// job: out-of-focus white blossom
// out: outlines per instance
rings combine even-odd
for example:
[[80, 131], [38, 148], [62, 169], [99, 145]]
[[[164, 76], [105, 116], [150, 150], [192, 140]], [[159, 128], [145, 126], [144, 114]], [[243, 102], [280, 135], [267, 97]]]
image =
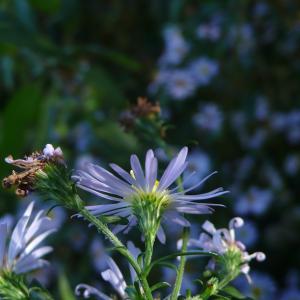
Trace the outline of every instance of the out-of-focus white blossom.
[[44, 241], [44, 239], [56, 230], [54, 229], [48, 229], [50, 219], [44, 215], [44, 210], [39, 211], [34, 217], [32, 213], [35, 202], [31, 202], [16, 225], [10, 237], [8, 231], [8, 226], [5, 222], [0, 224], [0, 269], [11, 271], [17, 274], [23, 274], [42, 267], [48, 264], [48, 262], [42, 258], [44, 256], [52, 251], [52, 247], [39, 245]]

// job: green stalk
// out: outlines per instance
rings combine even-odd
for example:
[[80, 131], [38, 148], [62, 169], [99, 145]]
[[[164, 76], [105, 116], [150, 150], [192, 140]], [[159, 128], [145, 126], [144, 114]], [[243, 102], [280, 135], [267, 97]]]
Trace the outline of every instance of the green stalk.
[[142, 286], [147, 300], [153, 300], [152, 293], [151, 295], [151, 290], [147, 281], [146, 277], [142, 272], [141, 268], [132, 255], [119, 239], [113, 234], [109, 228], [96, 217], [89, 212], [89, 211], [84, 208], [81, 208], [79, 212], [82, 216], [96, 227], [98, 231], [99, 232], [105, 235], [122, 255], [126, 257], [128, 261], [132, 266], [136, 272]]
[[[186, 261], [186, 256], [181, 256], [180, 261], [179, 268], [178, 268], [176, 280], [174, 286], [173, 292], [172, 292], [170, 300], [176, 300], [180, 291], [184, 274], [184, 272]], [[185, 227], [183, 231], [183, 236], [182, 238], [183, 242], [181, 252], [186, 252], [187, 248], [189, 233], [189, 229]]]
[[147, 235], [149, 236], [145, 237], [145, 253], [144, 268], [146, 269], [151, 263], [153, 252], [153, 250], [155, 239], [156, 238], [151, 235]]

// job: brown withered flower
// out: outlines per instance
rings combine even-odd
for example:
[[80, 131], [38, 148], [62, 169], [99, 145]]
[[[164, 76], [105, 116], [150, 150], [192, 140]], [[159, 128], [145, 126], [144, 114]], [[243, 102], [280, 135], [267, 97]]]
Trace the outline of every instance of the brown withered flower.
[[33, 192], [36, 179], [36, 173], [43, 170], [47, 163], [52, 162], [57, 163], [64, 164], [63, 153], [59, 146], [55, 149], [51, 144], [47, 144], [43, 150], [34, 152], [29, 156], [25, 156], [24, 159], [15, 159], [10, 155], [5, 158], [5, 162], [14, 166], [21, 170], [20, 172], [12, 171], [12, 174], [4, 178], [2, 182], [2, 187], [7, 188], [16, 187], [16, 195], [23, 197], [27, 196], [32, 190]]
[[160, 105], [157, 103], [154, 104], [149, 101], [148, 100], [148, 99], [143, 97], [139, 97], [137, 100], [137, 104], [134, 106], [133, 106], [131, 110], [134, 116], [135, 115], [137, 117], [149, 117], [153, 115], [156, 115], [160, 113]]
[[120, 117], [120, 122], [124, 127], [127, 131], [133, 128], [135, 123], [135, 120], [139, 118], [150, 118], [155, 116], [159, 114], [161, 110], [159, 104], [157, 103], [151, 103], [148, 99], [143, 97], [139, 97], [136, 104], [128, 110], [127, 110], [123, 112], [122, 113]]

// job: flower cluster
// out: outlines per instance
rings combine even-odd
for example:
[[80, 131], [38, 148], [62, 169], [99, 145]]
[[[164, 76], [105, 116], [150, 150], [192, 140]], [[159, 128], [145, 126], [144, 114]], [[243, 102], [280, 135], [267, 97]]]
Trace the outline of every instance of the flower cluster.
[[219, 68], [218, 63], [213, 59], [204, 56], [193, 59], [183, 67], [182, 65], [185, 61], [186, 57], [189, 53], [191, 51], [190, 46], [185, 40], [180, 29], [174, 25], [170, 25], [165, 28], [164, 33], [165, 48], [164, 52], [159, 60], [159, 69], [157, 72], [154, 80], [149, 87], [151, 93], [155, 93], [162, 89], [169, 96], [175, 100], [183, 100], [193, 95], [197, 88], [209, 85], [213, 78], [218, 74]]
[[[102, 261], [97, 262], [98, 266], [106, 266], [101, 275], [104, 280], [110, 283], [121, 299], [142, 299], [153, 300], [153, 290], [171, 286], [165, 282], [159, 282], [150, 288], [147, 278], [153, 267], [157, 264], [173, 265], [167, 262], [168, 256], [153, 261], [154, 243], [157, 237], [162, 243], [166, 243], [166, 235], [161, 225], [172, 222], [188, 228], [190, 224], [185, 215], [199, 215], [213, 212], [213, 207], [221, 204], [201, 202], [227, 193], [221, 187], [205, 193], [188, 194], [201, 186], [214, 172], [186, 188], [186, 184], [195, 174], [191, 171], [181, 179], [189, 164], [187, 160], [188, 148], [184, 146], [170, 162], [160, 177], [157, 160], [152, 150], [147, 150], [144, 171], [137, 156], [133, 154], [130, 159], [131, 171], [127, 171], [115, 164], [110, 165], [115, 174], [95, 164], [87, 164], [85, 170], [77, 170], [71, 179], [64, 168], [58, 168], [55, 158], [57, 150], [47, 144], [40, 159], [45, 165], [36, 176], [33, 188], [44, 195], [45, 193], [54, 200], [68, 208], [76, 211], [78, 216], [84, 218], [100, 232], [109, 239], [115, 249], [127, 259], [131, 276], [131, 285], [127, 284], [125, 279], [116, 263], [103, 249], [101, 242], [96, 245]], [[249, 278], [249, 262], [254, 258], [260, 261], [265, 260], [265, 255], [259, 251], [249, 255], [244, 244], [235, 239], [235, 229], [243, 225], [242, 218], [233, 218], [229, 224], [229, 229], [216, 229], [213, 224], [207, 221], [202, 225], [206, 233], [201, 234], [199, 240], [189, 239], [188, 230], [184, 229], [180, 247], [182, 258], [178, 267], [181, 271], [177, 273], [174, 288], [169, 297], [176, 300], [182, 287], [186, 255], [211, 255], [210, 268], [219, 274], [219, 279], [213, 276], [207, 280], [207, 287], [199, 297], [217, 296], [221, 293], [229, 293], [224, 288], [242, 272]], [[30, 221], [34, 205], [33, 201], [28, 207], [14, 229], [6, 252], [7, 225], [0, 225], [0, 231], [3, 237], [0, 241], [0, 261], [3, 275], [0, 280], [5, 288], [4, 295], [8, 295], [13, 279], [5, 277], [7, 273], [16, 274], [23, 274], [41, 267], [48, 263], [41, 257], [52, 251], [51, 247], [38, 245], [55, 230], [45, 225], [49, 220], [41, 211]], [[121, 231], [127, 232], [137, 224], [146, 247], [141, 251], [129, 240], [126, 247], [115, 235]], [[78, 284], [74, 293], [87, 298], [94, 296], [104, 300], [113, 299], [95, 287], [85, 284]], [[74, 182], [79, 187], [99, 197], [104, 204], [85, 206], [77, 193]], [[191, 252], [187, 249], [192, 246], [200, 247], [201, 251]], [[188, 291], [185, 299], [190, 299], [192, 291]], [[60, 158], [62, 153], [59, 149]]]
[[[250, 283], [251, 281], [249, 274], [250, 268], [249, 263], [252, 259], [256, 259], [257, 261], [261, 261], [265, 260], [266, 255], [262, 252], [257, 252], [250, 254], [246, 251], [246, 246], [240, 241], [236, 240], [236, 234], [235, 229], [242, 227], [244, 224], [243, 218], [237, 217], [232, 219], [231, 219], [227, 228], [216, 229], [214, 225], [210, 222], [206, 221], [202, 226], [205, 232], [200, 234], [199, 239], [190, 239], [189, 245], [198, 247], [206, 251], [212, 251], [221, 255], [225, 263], [222, 263], [221, 267], [228, 267], [229, 270], [225, 270], [225, 272], [229, 272], [232, 268], [240, 268], [237, 270], [236, 277], [240, 272], [246, 275], [246, 276]], [[209, 264], [209, 268], [215, 269], [220, 266], [215, 265], [217, 261], [211, 260]]]

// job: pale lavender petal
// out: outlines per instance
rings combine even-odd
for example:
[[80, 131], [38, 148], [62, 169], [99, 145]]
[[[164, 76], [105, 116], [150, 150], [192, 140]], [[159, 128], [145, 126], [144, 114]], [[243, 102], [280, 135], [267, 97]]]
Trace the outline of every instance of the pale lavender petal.
[[121, 167], [117, 165], [112, 163], [111, 165], [110, 163], [110, 167], [117, 173], [125, 180], [129, 183], [133, 185], [134, 185], [136, 181], [134, 179], [131, 175], [122, 168]]
[[204, 178], [198, 183], [189, 188], [185, 190], [184, 189], [184, 193], [188, 193], [188, 192], [193, 190], [200, 186], [201, 185], [211, 177], [216, 174], [218, 173], [215, 171]]
[[203, 229], [209, 233], [213, 235], [216, 231], [216, 229], [213, 223], [207, 220], [207, 221], [204, 222], [202, 226]]
[[203, 200], [212, 198], [216, 197], [229, 193], [228, 191], [224, 191], [220, 192], [213, 191], [208, 193], [203, 194], [193, 195], [181, 195], [176, 197], [176, 199], [181, 200]]
[[189, 227], [191, 225], [189, 221], [185, 218], [175, 211], [170, 211], [165, 213], [164, 220], [168, 221], [172, 220], [171, 221], [181, 226], [185, 227]]
[[[139, 255], [141, 254], [141, 250], [134, 245], [132, 241], [128, 241], [127, 243], [127, 247], [128, 249], [131, 253], [135, 259], [136, 260], [137, 260]], [[131, 265], [129, 264], [131, 280], [132, 280], [132, 284], [135, 280], [137, 275], [135, 271]]]
[[96, 165], [93, 165], [93, 169], [94, 169], [101, 175], [102, 179], [102, 180], [99, 181], [102, 182], [106, 184], [111, 187], [116, 188], [121, 191], [128, 193], [132, 192], [132, 190], [129, 184], [128, 183], [123, 181], [114, 175], [112, 173], [101, 167]]
[[163, 175], [161, 178], [158, 189], [163, 190], [170, 186], [181, 174], [183, 172], [187, 165], [187, 163], [185, 162], [188, 151], [188, 147], [184, 147], [174, 159], [170, 162]]
[[14, 268], [14, 271], [17, 273], [28, 272], [29, 269], [32, 270], [32, 264], [34, 264], [34, 262], [40, 260], [38, 259], [53, 251], [53, 248], [48, 246], [46, 246], [38, 249], [29, 254], [21, 256], [20, 260], [19, 258]]
[[41, 228], [41, 224], [45, 219], [50, 220], [48, 217], [45, 217], [41, 218], [41, 217], [44, 212], [43, 210], [40, 210], [36, 215], [34, 219], [31, 223], [29, 227], [27, 229], [24, 237], [26, 244], [36, 233]]
[[188, 162], [186, 162], [182, 165], [179, 166], [181, 167], [174, 168], [174, 170], [169, 173], [168, 178], [167, 176], [163, 184], [159, 184], [159, 189], [160, 191], [166, 189], [174, 183], [180, 176], [186, 168], [188, 164]]
[[26, 265], [21, 268], [16, 269], [18, 270], [14, 270], [15, 273], [20, 274], [29, 272], [43, 267], [49, 265], [49, 262], [45, 260], [41, 259], [40, 259], [33, 261]]
[[154, 156], [154, 154], [152, 150], [148, 150], [147, 154], [146, 155], [145, 168], [146, 186], [147, 190], [150, 191], [152, 190], [156, 181], [157, 177], [157, 160]]
[[0, 224], [0, 270], [3, 265], [4, 261], [4, 256], [6, 247], [7, 231], [7, 224]]
[[51, 229], [42, 233], [36, 237], [27, 245], [23, 251], [26, 254], [31, 253], [43, 240], [51, 234], [56, 231], [55, 229]]
[[198, 205], [200, 206], [186, 206], [176, 207], [176, 210], [181, 213], [194, 214], [209, 214], [213, 212], [214, 210], [211, 208], [207, 206], [203, 205]]
[[165, 244], [166, 240], [166, 236], [164, 231], [162, 227], [163, 226], [159, 226], [159, 228], [157, 232], [157, 237], [162, 244]]
[[137, 156], [135, 155], [131, 155], [130, 161], [132, 170], [133, 170], [134, 175], [137, 183], [140, 188], [144, 188], [145, 186], [145, 177], [139, 160]]
[[104, 280], [109, 282], [114, 288], [122, 297], [125, 296], [125, 290], [127, 286], [124, 279], [122, 274], [120, 270], [114, 261], [111, 257], [107, 256], [106, 259], [106, 261], [109, 267], [109, 269], [101, 273], [102, 277]]
[[79, 184], [78, 187], [80, 187], [80, 188], [93, 194], [102, 198], [113, 201], [118, 201], [118, 202], [122, 200], [122, 198], [119, 198], [111, 196], [108, 195], [94, 190], [88, 187], [84, 186], [83, 186]]
[[29, 218], [23, 216], [18, 222], [14, 230], [9, 243], [8, 249], [8, 253], [7, 262], [9, 266], [12, 266], [13, 262], [24, 246], [25, 244], [25, 240], [23, 239], [24, 233], [24, 231], [28, 222]]
[[92, 296], [96, 296], [101, 300], [113, 300], [113, 299], [104, 294], [97, 289], [93, 287], [86, 284], [80, 284], [76, 286], [75, 293], [76, 296], [81, 296], [82, 294], [84, 298], [89, 298]]
[[94, 206], [86, 206], [85, 208], [90, 211], [93, 215], [100, 215], [104, 213], [111, 212], [117, 209], [124, 208], [128, 207], [128, 203], [120, 202], [121, 203], [113, 204], [96, 205]]

